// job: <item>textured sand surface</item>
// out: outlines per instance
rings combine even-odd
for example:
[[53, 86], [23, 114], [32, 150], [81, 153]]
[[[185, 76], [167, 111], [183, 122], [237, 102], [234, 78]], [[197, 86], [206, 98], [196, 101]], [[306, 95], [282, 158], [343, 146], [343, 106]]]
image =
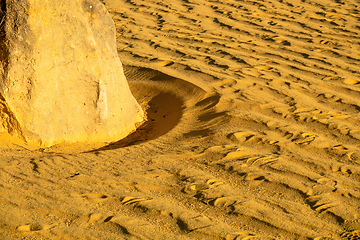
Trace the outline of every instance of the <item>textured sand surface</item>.
[[229, 0], [104, 0], [117, 26], [118, 50], [133, 94], [146, 112], [148, 120], [139, 130], [120, 142], [109, 145], [90, 146], [82, 145], [58, 146], [47, 149], [32, 149], [18, 141], [16, 145], [3, 141], [0, 156], [0, 239], [227, 239], [360, 239], [360, 54], [359, 1], [323, 0], [253, 0], [249, 1]]

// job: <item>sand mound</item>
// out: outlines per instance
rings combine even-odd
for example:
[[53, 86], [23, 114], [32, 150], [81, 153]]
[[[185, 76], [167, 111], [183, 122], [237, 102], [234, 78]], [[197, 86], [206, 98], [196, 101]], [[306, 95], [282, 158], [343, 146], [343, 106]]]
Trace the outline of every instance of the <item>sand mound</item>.
[[105, 146], [58, 146], [41, 152], [16, 146], [2, 148], [0, 170], [1, 193], [0, 234], [5, 239], [284, 239], [358, 239], [360, 229], [360, 185], [359, 70], [360, 57], [357, 1], [244, 1], [226, 0], [170, 1], [110, 0], [105, 1], [116, 23], [119, 55], [125, 66], [125, 71], [132, 92], [147, 114], [147, 122], [136, 132], [122, 141]]

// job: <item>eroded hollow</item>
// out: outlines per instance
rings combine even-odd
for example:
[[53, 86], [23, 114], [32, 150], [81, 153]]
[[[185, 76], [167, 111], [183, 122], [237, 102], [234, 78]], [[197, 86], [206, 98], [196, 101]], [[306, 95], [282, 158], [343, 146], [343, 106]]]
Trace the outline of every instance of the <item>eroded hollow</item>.
[[[134, 145], [153, 140], [167, 133], [175, 127], [179, 122], [182, 116], [183, 112], [183, 108], [184, 103], [181, 98], [170, 92], [157, 92], [151, 99], [147, 104], [148, 106], [144, 109], [146, 112], [146, 121], [134, 132], [125, 138], [119, 141], [104, 147], [96, 150], [106, 150], [115, 149], [128, 146]], [[140, 103], [142, 98], [138, 96], [137, 98]], [[142, 86], [146, 89], [148, 87]], [[152, 89], [152, 90], [154, 94], [154, 90]]]

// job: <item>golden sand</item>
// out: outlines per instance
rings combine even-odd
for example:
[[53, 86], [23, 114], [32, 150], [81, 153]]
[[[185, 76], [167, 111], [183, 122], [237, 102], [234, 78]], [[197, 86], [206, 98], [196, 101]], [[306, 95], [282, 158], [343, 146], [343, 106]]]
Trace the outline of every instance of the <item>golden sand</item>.
[[189, 0], [104, 0], [116, 24], [119, 55], [133, 94], [146, 112], [147, 120], [137, 131], [121, 141], [112, 144], [56, 146], [44, 149], [31, 148], [21, 143], [1, 145], [0, 162], [0, 239], [245, 239], [360, 239], [360, 53], [359, 2], [354, 0], [344, 1], [289, 0], [285, 1]]

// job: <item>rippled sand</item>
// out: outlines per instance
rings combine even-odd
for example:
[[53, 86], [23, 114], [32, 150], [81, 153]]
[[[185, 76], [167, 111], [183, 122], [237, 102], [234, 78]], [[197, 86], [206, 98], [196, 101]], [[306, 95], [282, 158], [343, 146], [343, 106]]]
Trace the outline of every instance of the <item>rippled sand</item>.
[[113, 144], [56, 146], [48, 149], [32, 149], [20, 144], [3, 145], [0, 154], [0, 239], [226, 239], [360, 239], [360, 26], [359, 1], [271, 0], [237, 0], [104, 0], [117, 26], [118, 51], [133, 93], [146, 112], [148, 121], [126, 139]]

